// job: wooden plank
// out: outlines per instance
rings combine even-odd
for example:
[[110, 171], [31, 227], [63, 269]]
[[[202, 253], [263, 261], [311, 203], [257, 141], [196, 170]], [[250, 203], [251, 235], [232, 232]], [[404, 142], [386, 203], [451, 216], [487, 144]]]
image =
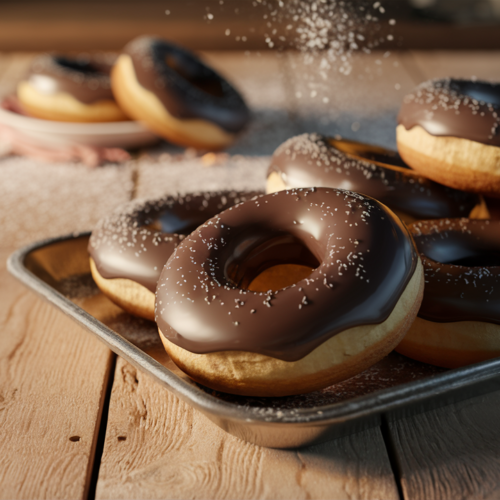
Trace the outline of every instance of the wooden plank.
[[442, 500], [462, 498], [472, 499], [497, 498], [500, 491], [500, 430], [499, 425], [500, 391], [479, 397], [410, 418], [396, 421], [388, 424], [395, 451], [405, 498], [417, 500]]
[[37, 298], [7, 273], [5, 266], [8, 251], [0, 249], [0, 499], [30, 498], [87, 498], [103, 402], [113, 356], [106, 347], [50, 305]]
[[[183, 46], [193, 49], [209, 48], [215, 50], [236, 49], [234, 39], [229, 39], [223, 34], [229, 24], [222, 20], [214, 24], [207, 24], [203, 19], [205, 12], [200, 8], [200, 15], [194, 23], [192, 19], [169, 20], [164, 14], [165, 10], [165, 5], [149, 19], [131, 18], [102, 19], [97, 16], [93, 19], [82, 19], [77, 17], [66, 19], [58, 19], [52, 18], [40, 20], [32, 19], [16, 19], [8, 20], [4, 17], [0, 18], [0, 51], [32, 51], [37, 50], [54, 52], [116, 51], [120, 51], [130, 40], [145, 34], [156, 34]], [[250, 34], [247, 46], [258, 50], [267, 49], [264, 36], [260, 35]], [[235, 32], [246, 33], [248, 28], [247, 20], [240, 18], [229, 22]], [[114, 13], [118, 12], [120, 7], [116, 7]], [[89, 36], [90, 30], [96, 36]]]
[[[107, 167], [92, 171], [80, 165], [68, 164], [50, 165], [19, 157], [0, 159], [0, 328], [0, 498], [84, 498], [88, 495], [103, 402], [114, 357], [106, 347], [51, 306], [38, 299], [7, 273], [4, 261], [15, 247], [42, 238], [91, 228], [95, 222], [117, 204], [128, 200], [132, 191], [132, 165]], [[11, 92], [31, 61], [29, 53], [0, 57], [0, 92]]]
[[[256, 50], [267, 48], [266, 39], [268, 35], [289, 36], [291, 32], [286, 29], [287, 19], [269, 26], [268, 4], [249, 0], [192, 0], [185, 2], [166, 2], [159, 0], [144, 0], [139, 4], [129, 0], [99, 2], [95, 0], [64, 1], [52, 0], [41, 2], [35, 0], [3, 1], [0, 5], [0, 50], [88, 50], [95, 49], [118, 50], [131, 38], [146, 33], [157, 33], [192, 48], [240, 50], [244, 47]], [[410, 3], [399, 0], [387, 0], [383, 4], [386, 12], [380, 19], [375, 32], [368, 33], [368, 37], [376, 38], [383, 48], [393, 49], [396, 43], [398, 48], [409, 49], [491, 49], [500, 47], [500, 38], [497, 22], [485, 23], [469, 17], [468, 22], [434, 22], [430, 18], [432, 9], [424, 9], [427, 19], [422, 19]], [[359, 29], [361, 19], [351, 15], [354, 30]], [[395, 40], [382, 40], [389, 27]], [[396, 26], [388, 26], [387, 21], [394, 16], [397, 20]], [[209, 12], [214, 16], [208, 21], [206, 16]], [[232, 34], [225, 35], [229, 27]], [[461, 8], [457, 6], [455, 11], [460, 12]], [[481, 7], [488, 7], [486, 1]], [[466, 13], [462, 11], [462, 21]]]
[[211, 498], [277, 498], [341, 499], [374, 498], [397, 499], [398, 495], [383, 441], [379, 429], [374, 429], [328, 443], [296, 451], [271, 450], [246, 443], [222, 431], [205, 417], [182, 402], [151, 379], [121, 359], [118, 359], [111, 397], [106, 438], [95, 497], [100, 500], [122, 498], [166, 499]]
[[319, 69], [321, 61], [319, 56], [310, 64], [305, 61], [303, 54], [289, 54], [290, 74], [294, 75], [292, 81], [294, 85], [293, 98], [293, 106], [303, 132], [317, 132], [332, 136], [337, 135], [359, 141], [395, 148], [395, 136], [396, 118], [403, 96], [414, 87], [414, 82], [398, 53], [382, 52], [374, 52], [370, 54], [354, 53], [343, 66], [349, 70], [349, 74], [340, 73], [341, 65], [339, 61], [333, 63], [329, 61], [331, 68], [322, 75]]
[[[259, 50], [267, 48], [264, 33], [267, 29], [263, 17], [267, 8], [249, 0], [225, 0], [221, 5], [220, 0], [206, 0], [183, 2], [163, 2], [159, 0], [146, 0], [138, 4], [132, 1], [106, 2], [93, 1], [65, 2], [54, 0], [41, 3], [35, 0], [19, 2], [3, 2], [0, 6], [0, 50], [78, 51], [95, 50], [120, 50], [130, 39], [146, 34], [157, 34], [189, 48], [220, 50], [250, 48]], [[246, 37], [245, 41], [235, 39], [238, 35]], [[207, 12], [213, 13], [212, 20], [207, 18]], [[233, 32], [231, 36], [225, 35], [228, 28]]]
[[[397, 47], [402, 50], [409, 50], [413, 49], [433, 51], [438, 49], [458, 52], [471, 50], [484, 51], [500, 48], [500, 32], [498, 28], [498, 22], [492, 19], [490, 23], [480, 22], [470, 22], [470, 24], [461, 22], [444, 22], [409, 20], [399, 20], [393, 29], [394, 40], [397, 40]], [[384, 47], [393, 47], [394, 43], [385, 42]]]

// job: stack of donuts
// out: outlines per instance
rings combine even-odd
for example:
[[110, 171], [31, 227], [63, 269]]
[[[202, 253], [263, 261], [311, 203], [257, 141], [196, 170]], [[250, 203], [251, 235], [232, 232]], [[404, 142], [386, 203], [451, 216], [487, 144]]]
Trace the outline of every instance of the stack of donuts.
[[140, 121], [158, 135], [175, 144], [207, 150], [216, 150], [224, 148], [231, 144], [248, 123], [250, 115], [244, 100], [231, 84], [194, 54], [185, 49], [164, 40], [152, 37], [140, 37], [129, 43], [118, 57], [109, 54], [85, 55], [70, 57], [59, 55], [44, 55], [35, 59], [26, 78], [18, 84], [17, 97], [20, 108], [24, 114], [42, 119], [69, 122], [113, 122], [131, 119]]
[[450, 78], [424, 82], [405, 98], [398, 117], [397, 135], [398, 153], [310, 134], [292, 138], [277, 149], [272, 159], [267, 181], [268, 192], [303, 186], [329, 186], [351, 189], [372, 197], [386, 204], [406, 222], [424, 267], [425, 277], [424, 299], [417, 318], [396, 350], [410, 358], [444, 367], [453, 368], [500, 356], [500, 220], [491, 220], [488, 206], [495, 208], [500, 198], [500, 84]]
[[[216, 390], [251, 396], [282, 396], [317, 390], [360, 373], [395, 349], [408, 357], [445, 367], [461, 366], [500, 355], [500, 221], [491, 219], [483, 196], [500, 197], [500, 85], [449, 79], [424, 83], [403, 101], [397, 130], [399, 154], [378, 147], [311, 134], [291, 138], [276, 149], [267, 176], [267, 193], [245, 192], [201, 193], [134, 202], [102, 220], [93, 232], [89, 244], [92, 274], [100, 289], [125, 310], [157, 322], [161, 339], [171, 359], [194, 380]], [[167, 63], [169, 68], [177, 64], [174, 54], [159, 48], [144, 59], [144, 39], [120, 55], [112, 78], [126, 78], [116, 95], [129, 114], [142, 113], [169, 99], [149, 92], [156, 84], [142, 73], [158, 60], [175, 59]], [[202, 92], [218, 96], [227, 89], [208, 72]], [[175, 122], [174, 107], [155, 116], [157, 131]], [[192, 118], [200, 86], [190, 81], [192, 102], [179, 113]], [[224, 142], [220, 129], [204, 126], [204, 135]], [[229, 118], [220, 128], [235, 131], [242, 123]], [[137, 110], [129, 96], [141, 87]], [[225, 103], [241, 110], [241, 102], [234, 96]], [[202, 113], [210, 114], [210, 105]]]

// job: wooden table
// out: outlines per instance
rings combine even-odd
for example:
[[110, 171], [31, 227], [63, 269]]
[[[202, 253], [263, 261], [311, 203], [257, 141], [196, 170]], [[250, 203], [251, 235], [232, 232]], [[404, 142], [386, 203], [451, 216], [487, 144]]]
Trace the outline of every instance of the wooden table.
[[[5, 269], [5, 259], [15, 248], [41, 238], [90, 228], [113, 207], [134, 197], [156, 195], [159, 191], [199, 189], [206, 186], [253, 187], [263, 185], [266, 159], [248, 157], [267, 155], [283, 140], [296, 133], [317, 130], [394, 146], [394, 122], [401, 97], [421, 80], [448, 75], [500, 79], [499, 52], [442, 52], [357, 55], [353, 72], [349, 77], [337, 76], [320, 85], [298, 54], [242, 53], [206, 53], [207, 58], [238, 85], [255, 111], [254, 125], [230, 153], [244, 155], [232, 166], [209, 167], [200, 178], [182, 173], [182, 168], [163, 166], [161, 153], [142, 154], [127, 164], [90, 170], [80, 165], [48, 165], [21, 158], [0, 158], [0, 498], [241, 498], [492, 499], [500, 497], [500, 393], [493, 393], [316, 446], [287, 452], [247, 444], [227, 434], [110, 351], [96, 339], [18, 283]], [[32, 56], [26, 54], [0, 55], [0, 91], [8, 92], [23, 73]]]

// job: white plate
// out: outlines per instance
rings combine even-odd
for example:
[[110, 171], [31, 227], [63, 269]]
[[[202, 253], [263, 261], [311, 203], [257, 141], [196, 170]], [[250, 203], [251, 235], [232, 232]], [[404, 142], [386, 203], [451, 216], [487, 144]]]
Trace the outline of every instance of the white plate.
[[151, 144], [158, 141], [158, 137], [146, 128], [142, 123], [134, 121], [94, 123], [80, 123], [51, 121], [30, 117], [0, 107], [0, 123], [9, 127], [22, 134], [25, 138], [29, 138], [35, 144], [47, 146], [64, 146], [76, 144], [101, 147], [134, 148]]

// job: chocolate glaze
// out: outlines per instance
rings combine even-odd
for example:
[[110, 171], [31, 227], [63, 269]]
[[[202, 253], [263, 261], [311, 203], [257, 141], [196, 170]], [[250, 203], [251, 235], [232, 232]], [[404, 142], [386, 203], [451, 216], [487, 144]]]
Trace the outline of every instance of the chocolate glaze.
[[45, 94], [68, 93], [84, 104], [91, 104], [98, 101], [105, 100], [114, 101], [110, 83], [110, 72], [115, 56], [104, 54], [92, 56], [82, 56], [71, 58], [59, 55], [50, 55], [46, 54], [36, 58], [32, 63], [28, 78], [29, 83], [40, 92]]
[[223, 191], [221, 192], [195, 193], [182, 196], [165, 196], [156, 200], [137, 200], [117, 209], [113, 214], [99, 221], [91, 236], [88, 249], [101, 276], [108, 279], [123, 278], [133, 280], [154, 292], [161, 270], [175, 248], [184, 237], [205, 221], [225, 209], [263, 193], [255, 192], [247, 192], [243, 193]]
[[500, 146], [500, 83], [447, 78], [439, 80], [431, 80], [422, 83], [410, 94], [405, 97], [397, 121], [408, 130], [419, 124], [424, 129], [430, 134], [436, 136], [451, 136], [470, 140], [493, 146]]
[[424, 221], [412, 224], [410, 228], [423, 263], [426, 282], [423, 301], [418, 315], [427, 320], [436, 322], [478, 321], [500, 324], [500, 220], [443, 219], [436, 221]]
[[386, 155], [387, 166], [382, 166], [379, 154], [377, 164], [350, 156], [333, 145], [339, 142], [317, 134], [304, 134], [290, 139], [278, 148], [272, 158], [268, 173], [277, 172], [282, 178], [286, 185], [292, 188], [313, 186], [332, 187], [352, 190], [372, 197], [387, 205], [394, 210], [411, 215], [416, 219], [467, 216], [480, 201], [477, 195], [445, 187], [407, 169], [389, 165], [400, 161], [396, 158]]
[[236, 133], [241, 131], [249, 121], [250, 113], [241, 95], [232, 87], [230, 83], [206, 65], [192, 53], [183, 48], [161, 39], [149, 37], [140, 37], [129, 43], [122, 52], [128, 55], [132, 60], [137, 80], [146, 89], [154, 93], [166, 108], [170, 114], [179, 119], [201, 118], [214, 123], [230, 133]]
[[[156, 319], [160, 330], [172, 342], [192, 352], [199, 353], [233, 350], [255, 352], [288, 361], [299, 360], [334, 335], [354, 326], [381, 323], [390, 315], [415, 270], [418, 258], [407, 229], [387, 207], [370, 198], [343, 190], [311, 188], [284, 191], [264, 196], [233, 207], [212, 218], [182, 241], [165, 265], [158, 283], [156, 295]], [[261, 293], [248, 290], [244, 286], [267, 267], [278, 264], [309, 264], [316, 267], [309, 277], [287, 288]]]
[[406, 169], [410, 168], [401, 157], [397, 151], [392, 150], [379, 146], [372, 145], [340, 138], [337, 136], [334, 138], [327, 138], [328, 144], [341, 151], [347, 154], [349, 157], [365, 161], [384, 167], [398, 167]]

